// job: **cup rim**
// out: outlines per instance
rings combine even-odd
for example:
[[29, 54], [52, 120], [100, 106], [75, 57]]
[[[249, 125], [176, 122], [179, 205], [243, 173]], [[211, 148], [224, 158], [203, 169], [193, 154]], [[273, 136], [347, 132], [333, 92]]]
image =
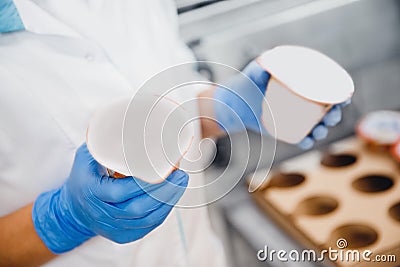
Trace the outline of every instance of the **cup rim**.
[[[180, 156], [176, 161], [173, 166], [168, 171], [168, 172], [159, 179], [155, 180], [150, 180], [143, 177], [137, 176], [133, 174], [135, 173], [130, 173], [130, 169], [126, 161], [124, 150], [122, 148], [121, 152], [123, 155], [124, 160], [123, 164], [119, 167], [109, 165], [104, 157], [96, 157], [96, 150], [92, 146], [92, 142], [89, 141], [89, 133], [93, 118], [95, 115], [89, 120], [88, 126], [86, 130], [86, 144], [88, 149], [90, 153], [97, 162], [104, 167], [121, 174], [127, 176], [127, 177], [132, 176], [148, 183], [155, 184], [159, 183], [165, 180], [171, 173], [177, 169], [180, 163], [184, 157], [188, 152], [193, 144], [195, 137], [194, 133], [188, 137], [188, 140], [186, 144], [184, 144], [184, 149]], [[175, 100], [168, 97], [162, 96], [162, 98], [174, 104], [175, 105], [179, 106], [179, 102]], [[126, 100], [124, 99], [118, 99], [115, 103]], [[123, 169], [120, 167], [122, 166], [126, 167]], [[158, 94], [153, 96], [159, 96]], [[121, 142], [123, 141], [121, 137]], [[184, 109], [183, 107], [180, 108]]]
[[[354, 93], [354, 83], [351, 77], [348, 72], [335, 61], [329, 57], [322, 53], [316, 50], [306, 47], [295, 45], [280, 45], [282, 46], [277, 46], [271, 49], [266, 51], [256, 58], [256, 62], [266, 71], [271, 75], [271, 78], [273, 78], [290, 91], [300, 97], [307, 100], [313, 102], [320, 104], [327, 104], [332, 105], [341, 103], [351, 99]], [[297, 90], [291, 87], [280, 78], [276, 74], [275, 70], [266, 64], [263, 64], [263, 59], [262, 57], [276, 49], [301, 49], [308, 52], [308, 53], [312, 53], [319, 56], [326, 62], [331, 62], [328, 64], [332, 64], [342, 71], [343, 75], [346, 75], [347, 80], [350, 86], [348, 95], [341, 98], [337, 98], [336, 100], [321, 100], [311, 96], [307, 96], [301, 93]]]

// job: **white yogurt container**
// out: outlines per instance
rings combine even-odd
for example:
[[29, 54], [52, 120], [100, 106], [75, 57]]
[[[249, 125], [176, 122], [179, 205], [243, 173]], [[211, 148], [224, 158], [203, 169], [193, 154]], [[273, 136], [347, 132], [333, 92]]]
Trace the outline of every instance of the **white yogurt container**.
[[166, 179], [171, 172], [178, 168], [179, 164], [191, 145], [194, 137], [194, 130], [188, 122], [188, 114], [178, 103], [168, 98], [154, 95], [140, 95], [135, 97], [134, 102], [128, 107], [131, 102], [129, 98], [116, 101], [99, 108], [90, 120], [87, 132], [87, 145], [90, 152], [95, 159], [108, 170], [110, 177], [121, 178], [128, 176], [133, 176], [149, 183], [158, 183]]
[[351, 77], [340, 65], [330, 58], [323, 54], [315, 50], [305, 47], [285, 45], [277, 47], [265, 52], [256, 59], [257, 63], [269, 73], [271, 77], [268, 83], [265, 95], [268, 105], [263, 101], [262, 123], [268, 132], [279, 140], [289, 143], [298, 143], [309, 134], [312, 129], [319, 123], [326, 113], [330, 110], [332, 106], [349, 100], [352, 96], [354, 92], [354, 85]]
[[400, 140], [400, 112], [396, 111], [386, 110], [377, 110], [369, 113], [363, 116], [356, 128], [356, 132], [358, 136], [368, 143], [379, 146], [391, 146]]

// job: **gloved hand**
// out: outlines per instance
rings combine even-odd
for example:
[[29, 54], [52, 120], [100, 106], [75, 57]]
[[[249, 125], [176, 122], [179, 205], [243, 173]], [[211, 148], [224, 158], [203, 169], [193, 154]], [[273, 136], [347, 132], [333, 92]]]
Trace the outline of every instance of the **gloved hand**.
[[[222, 84], [221, 86], [217, 87], [214, 95], [215, 101], [214, 107], [216, 118], [221, 128], [228, 132], [234, 132], [242, 130], [245, 128], [256, 132], [267, 133], [261, 122], [262, 106], [262, 101], [270, 76], [256, 61], [251, 61], [242, 72], [244, 74], [238, 74]], [[310, 149], [314, 144], [316, 140], [321, 140], [327, 137], [328, 131], [327, 126], [336, 126], [341, 120], [341, 108], [351, 102], [347, 102], [339, 105], [336, 105], [331, 109], [317, 126], [312, 130], [310, 134], [301, 141], [297, 146], [303, 149]]]
[[85, 144], [76, 151], [74, 163], [69, 177], [60, 188], [41, 194], [35, 201], [32, 214], [35, 229], [40, 237], [52, 252], [57, 254], [71, 250], [97, 234], [119, 243], [125, 243], [134, 241], [143, 237], [162, 223], [185, 191], [188, 181], [188, 176], [185, 172], [178, 170], [173, 172], [164, 182], [157, 184], [149, 184], [133, 177], [118, 179], [108, 177], [104, 168], [98, 164], [90, 154]]
[[25, 29], [24, 25], [20, 17], [17, 9], [15, 5], [12, 0], [4, 0], [0, 1], [0, 33], [3, 33], [16, 31], [20, 31]]

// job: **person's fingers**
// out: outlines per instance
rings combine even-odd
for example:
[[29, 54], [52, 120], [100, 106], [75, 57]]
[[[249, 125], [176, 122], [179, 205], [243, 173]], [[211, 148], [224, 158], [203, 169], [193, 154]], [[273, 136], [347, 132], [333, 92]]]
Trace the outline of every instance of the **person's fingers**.
[[187, 186], [188, 182], [188, 177], [187, 173], [179, 169], [175, 169], [165, 180], [173, 184], [183, 186]]
[[179, 171], [174, 173], [173, 178], [166, 179], [171, 183], [166, 184], [166, 185], [155, 190], [149, 193], [152, 198], [156, 199], [161, 202], [172, 206], [176, 204], [177, 202], [181, 197], [185, 191], [188, 183], [188, 176], [185, 172], [181, 171]]
[[[116, 204], [106, 203], [100, 207], [102, 216], [102, 222], [99, 222], [105, 226], [115, 225], [118, 227], [130, 229], [151, 227], [161, 222], [168, 214], [184, 193], [184, 187], [181, 187], [178, 191], [170, 192], [163, 192], [162, 198], [165, 198], [166, 202], [161, 201], [155, 198], [151, 195], [144, 194], [124, 202]], [[160, 187], [159, 189], [152, 192], [156, 194], [160, 193], [161, 189]], [[107, 220], [104, 220], [104, 216], [106, 216]]]
[[137, 179], [132, 177], [120, 178], [117, 179], [104, 175], [96, 183], [91, 190], [94, 195], [103, 202], [107, 202], [112, 203], [122, 202], [130, 198], [135, 197], [144, 193], [144, 192], [140, 186], [138, 186]]
[[342, 108], [347, 106], [351, 104], [351, 98], [347, 100], [346, 101], [339, 104], [337, 105]]
[[340, 104], [333, 106], [331, 110], [325, 115], [320, 124], [315, 127], [312, 131], [310, 135], [305, 138], [299, 143], [298, 142], [297, 146], [302, 149], [305, 150], [311, 149], [315, 142], [326, 138], [328, 134], [328, 130], [327, 126], [335, 126], [341, 121], [342, 117], [342, 112], [341, 108], [346, 106], [350, 104], [352, 100], [348, 100]]
[[[138, 219], [142, 218], [146, 216], [155, 210], [161, 207], [164, 203], [154, 198], [149, 194], [144, 193], [144, 194], [128, 200], [121, 203], [116, 203], [112, 204], [112, 208], [110, 208], [109, 212], [111, 216], [115, 218], [128, 219]], [[173, 195], [172, 193], [170, 197], [172, 199]]]
[[145, 228], [152, 227], [156, 227], [165, 221], [165, 220], [169, 214], [172, 210], [174, 206], [165, 203], [159, 208], [155, 210], [149, 214], [145, 217], [141, 219], [142, 227], [144, 226]]
[[174, 206], [181, 196], [177, 195], [176, 195], [173, 200], [170, 200], [175, 204], [174, 205], [170, 205], [169, 203], [164, 203], [156, 209], [149, 213], [145, 216], [139, 219], [127, 219], [126, 221], [128, 222], [126, 226], [129, 229], [140, 229], [147, 228], [156, 227], [162, 223], [166, 218], [172, 210]]
[[165, 201], [169, 201], [169, 195], [163, 192], [170, 190], [172, 194], [175, 187], [178, 191], [186, 187], [188, 182], [188, 177], [186, 173], [180, 170], [173, 171], [166, 180], [158, 184], [151, 184], [133, 177], [119, 178], [117, 179], [109, 177], [102, 166], [96, 162], [90, 153], [85, 143], [76, 151], [75, 161], [83, 162], [85, 163], [78, 166], [87, 166], [90, 168], [89, 172], [93, 174], [95, 179], [94, 184], [91, 189], [93, 194], [98, 198], [104, 202], [116, 203], [123, 202], [127, 200], [138, 196], [142, 194], [149, 193], [160, 188], [164, 188], [157, 193], [161, 199], [165, 198]]
[[[164, 203], [158, 202], [159, 204], [158, 206], [144, 216], [139, 218], [116, 218], [115, 221], [117, 222], [121, 222], [121, 227], [127, 229], [141, 229], [145, 228], [154, 227], [161, 224], [165, 219], [171, 211], [175, 205], [171, 205], [168, 203]], [[179, 200], [180, 196], [179, 195], [175, 195], [171, 202], [175, 203]], [[136, 205], [135, 209], [141, 209]]]
[[[106, 169], [97, 162], [90, 153], [87, 147], [86, 143], [83, 143], [77, 150], [75, 154], [74, 165], [74, 166], [78, 166], [81, 168], [89, 168], [89, 172], [95, 176], [96, 177], [100, 177], [106, 174]], [[84, 164], [75, 164], [79, 162]], [[81, 170], [82, 172], [86, 172], [86, 170]]]
[[338, 124], [341, 120], [342, 116], [341, 108], [337, 105], [336, 105], [332, 107], [332, 108], [325, 116], [322, 121], [326, 126], [334, 126]]
[[297, 148], [298, 147], [303, 150], [307, 150], [312, 148], [315, 142], [315, 140], [309, 136], [308, 136], [304, 138], [301, 142], [297, 144]]
[[120, 230], [122, 229], [115, 230], [109, 233], [105, 233], [104, 237], [105, 237], [110, 240], [119, 244], [124, 244], [132, 242], [138, 240], [142, 238], [152, 231], [155, 227], [149, 227], [151, 228], [142, 229], [139, 231], [135, 230], [137, 229], [129, 230]]
[[[128, 225], [123, 226], [121, 225], [116, 226], [114, 221], [111, 225], [103, 222], [96, 222], [97, 227], [96, 228], [96, 234], [100, 235], [108, 239], [121, 244], [131, 242], [137, 240], [141, 238], [147, 234], [160, 225], [163, 221], [159, 223], [151, 226], [145, 227], [131, 227]], [[128, 222], [130, 220], [125, 220]]]
[[[188, 180], [188, 175], [184, 172], [180, 170], [176, 170], [164, 181], [160, 183], [156, 184], [152, 184], [148, 183], [136, 178], [132, 177], [122, 178], [116, 179], [105, 176], [102, 177], [93, 192], [99, 199], [105, 202], [114, 203], [120, 203], [143, 194], [149, 194], [161, 188], [160, 192], [171, 191], [170, 194], [174, 193], [174, 189], [185, 188], [187, 184]], [[170, 195], [167, 194], [157, 193], [164, 197], [168, 200]]]
[[313, 128], [311, 135], [314, 140], [318, 141], [326, 138], [328, 134], [328, 129], [325, 125], [321, 124], [320, 124]]
[[171, 206], [175, 205], [184, 193], [186, 187], [181, 185], [168, 185], [159, 188], [149, 193], [145, 193], [141, 195], [121, 203], [111, 204], [112, 205], [109, 209], [109, 214], [115, 218], [130, 219], [139, 219], [147, 216], [161, 207], [165, 204]]
[[128, 229], [130, 228], [120, 229], [112, 229], [108, 232], [106, 233], [105, 237], [111, 240], [120, 244], [123, 244], [131, 242], [140, 239], [159, 226], [163, 223], [166, 217], [165, 218], [156, 224], [152, 225], [152, 226], [140, 228], [140, 229], [136, 228]]
[[87, 143], [83, 143], [77, 150], [75, 156], [75, 158], [85, 157], [86, 158], [92, 158], [91, 154], [90, 154], [86, 144]]
[[261, 91], [264, 95], [266, 88], [267, 84], [270, 78], [270, 74], [263, 69], [257, 62], [253, 60], [251, 63], [249, 63], [243, 71], [243, 73], [247, 75], [257, 86]]

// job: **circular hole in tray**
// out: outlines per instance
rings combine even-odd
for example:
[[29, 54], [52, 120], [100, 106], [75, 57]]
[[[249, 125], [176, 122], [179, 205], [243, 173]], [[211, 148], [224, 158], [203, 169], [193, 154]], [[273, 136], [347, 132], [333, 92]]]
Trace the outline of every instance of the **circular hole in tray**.
[[354, 188], [360, 191], [368, 193], [376, 193], [380, 192], [385, 191], [391, 188], [394, 184], [393, 179], [385, 175], [373, 174], [371, 175], [367, 175], [357, 179], [352, 184]]
[[299, 173], [277, 173], [271, 177], [270, 186], [282, 188], [293, 187], [298, 185], [304, 182], [305, 180], [305, 176]]
[[298, 207], [296, 211], [300, 214], [311, 215], [322, 215], [327, 214], [332, 212], [337, 208], [339, 204], [337, 200], [331, 197], [325, 196], [315, 196], [313, 197], [307, 198], [300, 202]]
[[370, 245], [376, 242], [378, 238], [377, 232], [372, 228], [366, 225], [358, 224], [346, 224], [348, 225], [343, 225], [335, 229], [332, 234], [331, 237], [332, 242], [336, 243], [340, 239], [344, 239], [348, 242], [346, 248], [353, 249], [365, 247]]
[[343, 167], [348, 166], [353, 164], [357, 161], [357, 157], [354, 155], [345, 153], [339, 154], [332, 154], [328, 153], [324, 155], [321, 160], [321, 164], [328, 167]]
[[397, 202], [397, 203], [391, 206], [389, 210], [389, 213], [392, 218], [398, 222], [400, 222], [400, 202]]

